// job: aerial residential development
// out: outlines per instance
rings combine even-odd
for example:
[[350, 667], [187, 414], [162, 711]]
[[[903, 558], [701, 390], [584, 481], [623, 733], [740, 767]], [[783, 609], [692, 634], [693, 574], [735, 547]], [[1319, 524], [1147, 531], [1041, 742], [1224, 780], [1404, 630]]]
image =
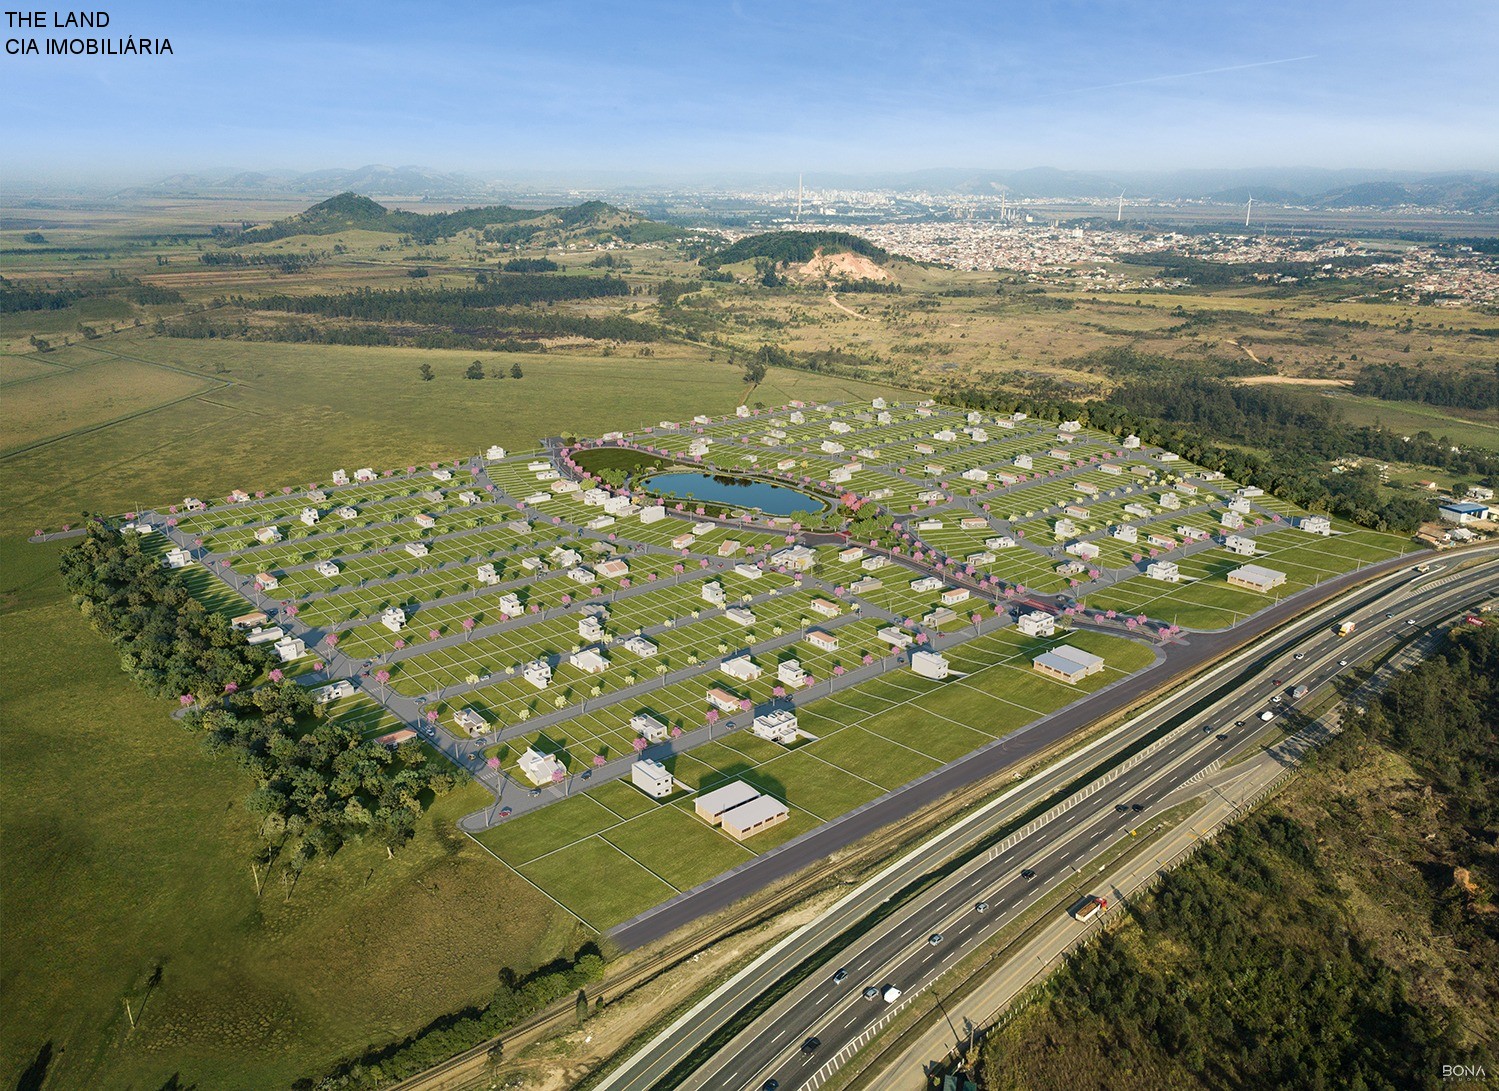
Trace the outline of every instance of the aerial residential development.
[[1478, 1087], [1499, 1072], [1499, 801], [1499, 328], [1499, 25], [1486, 5], [1105, 5], [580, 5], [372, 4], [184, 5], [7, 13], [0, 220], [0, 497], [0, 1087], [28, 1091], [1111, 1091]]

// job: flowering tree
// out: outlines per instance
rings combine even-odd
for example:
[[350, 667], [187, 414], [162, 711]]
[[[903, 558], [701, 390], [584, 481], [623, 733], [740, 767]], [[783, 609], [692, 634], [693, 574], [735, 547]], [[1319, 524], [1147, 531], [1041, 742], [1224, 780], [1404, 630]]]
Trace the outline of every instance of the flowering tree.
[[284, 677], [284, 672], [279, 668], [274, 668], [269, 672], [268, 677], [271, 682], [278, 683], [282, 681]]
[[476, 624], [474, 617], [467, 617], [462, 620], [461, 625], [465, 633], [466, 642]]

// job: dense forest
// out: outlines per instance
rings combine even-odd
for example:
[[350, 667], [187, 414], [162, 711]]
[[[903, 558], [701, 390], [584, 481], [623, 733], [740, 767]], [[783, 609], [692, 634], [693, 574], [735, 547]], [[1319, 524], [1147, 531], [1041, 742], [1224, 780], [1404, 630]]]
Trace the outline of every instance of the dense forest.
[[882, 264], [892, 257], [886, 250], [858, 236], [838, 231], [779, 231], [750, 236], [700, 259], [704, 267], [714, 269], [725, 264], [762, 258], [777, 264], [804, 264], [822, 253], [854, 252]]
[[984, 1044], [982, 1072], [985, 1088], [1167, 1087], [1396, 1088], [1440, 1086], [1442, 1064], [1483, 1064], [1491, 1073], [1499, 994], [1499, 916], [1492, 901], [1499, 877], [1499, 628], [1459, 623], [1431, 658], [1397, 676], [1317, 757], [1274, 808], [1232, 827], [1132, 908], [1130, 919], [1072, 957], [1033, 1004]]
[[183, 298], [176, 290], [141, 284], [140, 279], [117, 277], [95, 282], [73, 283], [67, 287], [54, 289], [40, 286], [20, 286], [0, 276], [0, 313], [17, 313], [33, 311], [57, 311], [66, 309], [85, 299], [117, 296], [141, 305], [181, 303]]
[[1436, 406], [1485, 410], [1499, 409], [1499, 366], [1486, 373], [1435, 372], [1393, 364], [1383, 365], [1366, 365], [1352, 385], [1352, 393], [1376, 397], [1385, 400], [1416, 401]]
[[657, 340], [661, 332], [654, 326], [618, 315], [589, 316], [529, 305], [564, 301], [626, 296], [631, 292], [628, 283], [615, 276], [554, 277], [543, 273], [503, 273], [468, 288], [369, 290], [302, 296], [277, 295], [229, 300], [235, 307], [374, 323], [381, 325], [339, 325], [300, 323], [253, 325], [243, 319], [224, 318], [201, 312], [158, 324], [158, 331], [168, 336], [365, 345], [410, 345], [426, 348], [471, 348], [500, 351], [527, 351], [537, 339], [567, 337], [636, 342]]

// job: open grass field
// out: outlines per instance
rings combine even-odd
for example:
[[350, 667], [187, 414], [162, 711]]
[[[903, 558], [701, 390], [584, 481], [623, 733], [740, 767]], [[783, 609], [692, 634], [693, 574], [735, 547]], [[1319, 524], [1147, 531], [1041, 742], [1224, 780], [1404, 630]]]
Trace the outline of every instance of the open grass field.
[[1336, 392], [1324, 395], [1334, 402], [1343, 416], [1354, 424], [1379, 425], [1402, 434], [1412, 435], [1424, 430], [1437, 438], [1446, 437], [1454, 444], [1499, 450], [1499, 414], [1479, 411], [1460, 411], [1413, 402], [1391, 401]]
[[478, 837], [489, 850], [595, 928], [608, 928], [730, 867], [848, 811], [1149, 664], [1152, 652], [1139, 642], [1092, 633], [1068, 634], [1064, 641], [1106, 657], [1107, 670], [1074, 687], [1035, 673], [1029, 659], [1057, 641], [1036, 641], [1004, 629], [946, 653], [965, 675], [937, 684], [904, 670], [835, 693], [797, 711], [803, 729], [817, 738], [788, 749], [744, 733], [732, 733], [665, 762], [675, 778], [697, 792], [740, 778], [789, 805], [790, 819], [742, 843], [695, 817], [692, 794], [657, 803], [622, 781], [612, 782], [494, 827]]
[[[47, 1088], [160, 1087], [175, 1076], [183, 1086], [260, 1089], [316, 1074], [370, 1042], [408, 1034], [436, 1015], [486, 997], [501, 965], [522, 969], [573, 950], [582, 937], [547, 899], [452, 830], [453, 820], [483, 802], [475, 789], [459, 790], [424, 816], [417, 839], [390, 862], [377, 846], [353, 846], [305, 872], [291, 895], [277, 874], [257, 899], [249, 864], [257, 842], [253, 818], [242, 810], [246, 779], [230, 764], [207, 754], [169, 718], [166, 706], [144, 699], [119, 670], [114, 655], [61, 596], [55, 573], [56, 548], [18, 545], [4, 545], [2, 625], [13, 637], [0, 646], [0, 732], [7, 768], [0, 786], [0, 836], [7, 849], [1, 880], [5, 922], [0, 942], [7, 1010], [0, 1036], [0, 1072], [10, 1081], [50, 1042], [54, 1055]], [[139, 1024], [130, 1032], [123, 1004], [128, 997]], [[147, 986], [159, 966], [160, 984]]]
[[[896, 393], [887, 388], [793, 371], [777, 371], [750, 393], [738, 367], [709, 362], [698, 348], [664, 351], [649, 359], [554, 353], [518, 356], [526, 377], [469, 381], [460, 376], [477, 354], [492, 364], [495, 355], [452, 351], [180, 340], [153, 337], [137, 331], [69, 350], [108, 359], [177, 368], [183, 381], [228, 385], [160, 410], [80, 434], [63, 435], [21, 454], [0, 457], [0, 488], [10, 499], [12, 515], [27, 524], [58, 524], [82, 509], [116, 511], [176, 502], [189, 488], [210, 497], [258, 483], [321, 481], [337, 466], [386, 466], [472, 455], [493, 443], [520, 450], [530, 449], [543, 436], [565, 432], [595, 434], [708, 411], [728, 412], [747, 395], [772, 405], [795, 399], [865, 398]], [[55, 412], [88, 413], [89, 394], [81, 389]], [[428, 384], [417, 373], [420, 363], [430, 362], [439, 376]], [[26, 425], [31, 442], [44, 438], [40, 424]]]

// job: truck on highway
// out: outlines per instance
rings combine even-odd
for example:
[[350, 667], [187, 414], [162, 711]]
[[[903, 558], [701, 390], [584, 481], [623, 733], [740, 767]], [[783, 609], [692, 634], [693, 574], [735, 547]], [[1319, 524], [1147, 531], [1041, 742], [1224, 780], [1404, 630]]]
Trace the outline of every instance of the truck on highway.
[[1259, 714], [1259, 719], [1264, 722], [1267, 722], [1273, 719], [1274, 714], [1273, 710], [1266, 709]]
[[1070, 913], [1077, 921], [1085, 923], [1091, 921], [1107, 908], [1107, 899], [1090, 895], [1071, 907]]
[[1306, 696], [1309, 691], [1309, 687], [1305, 684], [1297, 684], [1290, 689], [1290, 696], [1294, 699], [1299, 699]]
[[1345, 637], [1349, 635], [1354, 631], [1356, 626], [1353, 621], [1343, 621], [1336, 627], [1336, 632], [1339, 637]]

